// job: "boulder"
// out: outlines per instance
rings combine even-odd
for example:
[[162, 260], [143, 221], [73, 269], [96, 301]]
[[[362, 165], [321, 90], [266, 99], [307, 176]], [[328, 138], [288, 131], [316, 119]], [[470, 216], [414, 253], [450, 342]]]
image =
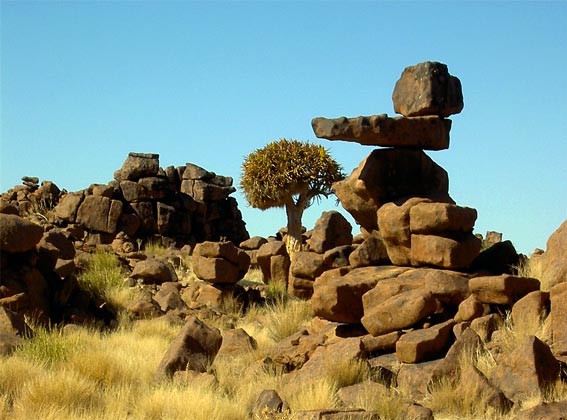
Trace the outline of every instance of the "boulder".
[[213, 283], [234, 284], [240, 280], [238, 266], [223, 258], [206, 257], [193, 255], [192, 260], [193, 272], [199, 279]]
[[161, 284], [165, 282], [177, 282], [178, 280], [177, 276], [173, 267], [168, 261], [160, 258], [148, 258], [148, 259], [137, 262], [132, 271], [130, 277], [134, 279], [140, 279], [145, 284]]
[[549, 307], [550, 297], [550, 293], [537, 290], [527, 294], [515, 303], [512, 308], [511, 316], [515, 327], [522, 331], [522, 326], [533, 326], [539, 324], [544, 318]]
[[451, 346], [444, 357], [439, 362], [434, 369], [432, 375], [432, 383], [443, 379], [453, 380], [456, 384], [461, 376], [461, 371], [463, 360], [467, 360], [476, 361], [476, 355], [483, 346], [482, 341], [478, 334], [471, 328], [466, 328], [457, 338]]
[[447, 66], [441, 63], [429, 61], [405, 68], [395, 86], [392, 97], [395, 112], [399, 113], [405, 116], [414, 116], [435, 115], [445, 117], [454, 114], [460, 113], [464, 106], [461, 84], [458, 78], [449, 74]]
[[468, 366], [460, 376], [460, 380], [456, 386], [455, 390], [456, 395], [465, 400], [477, 400], [479, 404], [483, 404], [493, 409], [498, 413], [508, 413], [514, 404], [505, 395], [502, 390], [489, 381], [483, 373], [474, 366]]
[[343, 246], [338, 246], [327, 251], [323, 254], [323, 264], [326, 269], [332, 269], [336, 268], [349, 266], [349, 258], [355, 247], [354, 245], [341, 245]]
[[423, 401], [428, 394], [433, 372], [436, 365], [440, 362], [437, 360], [433, 360], [431, 361], [401, 365], [397, 374], [397, 386], [401, 389], [407, 390], [407, 397], [416, 402]]
[[469, 267], [470, 272], [487, 272], [495, 275], [508, 274], [513, 274], [514, 268], [520, 264], [520, 257], [517, 252], [511, 241], [505, 241], [503, 242], [499, 242], [482, 251], [472, 262]]
[[535, 336], [528, 336], [505, 358], [501, 359], [490, 378], [491, 381], [503, 391], [507, 398], [516, 403], [526, 400], [533, 397], [543, 397], [548, 387], [552, 384], [559, 378], [560, 368], [559, 363], [553, 356], [549, 347]]
[[550, 296], [551, 308], [550, 313], [552, 336], [552, 347], [554, 354], [561, 356], [567, 356], [567, 282], [563, 282], [555, 285], [550, 292]]
[[210, 363], [212, 363], [220, 348], [222, 343], [222, 336], [218, 329], [209, 327], [196, 317], [190, 317], [184, 326], [173, 341], [163, 358], [158, 367], [155, 376], [155, 380], [159, 381], [165, 378], [171, 378], [176, 371], [189, 370], [193, 370], [199, 372], [205, 372]]
[[363, 296], [363, 305], [364, 315], [361, 319], [362, 324], [371, 335], [378, 336], [390, 332], [407, 328], [412, 326], [435, 311], [437, 307], [437, 301], [433, 295], [428, 291], [421, 289], [413, 289], [393, 296], [383, 301], [379, 299], [375, 299], [373, 293], [369, 292]]
[[224, 357], [229, 359], [244, 352], [251, 352], [257, 348], [257, 341], [252, 337], [242, 328], [232, 329], [224, 331], [223, 334], [222, 344], [216, 357], [219, 359]]
[[77, 212], [76, 222], [84, 226], [85, 228], [99, 232], [110, 233], [116, 233], [118, 221], [122, 212], [123, 205], [121, 201], [111, 199], [106, 197], [90, 195], [84, 198]]
[[[288, 275], [290, 264], [290, 259], [286, 249], [285, 241], [272, 241], [266, 243], [259, 248], [256, 256], [257, 262], [260, 267], [265, 282], [275, 281], [284, 284], [288, 284]], [[273, 258], [279, 256], [284, 258]], [[275, 262], [272, 264], [272, 259]]]
[[246, 250], [258, 250], [260, 247], [268, 242], [266, 238], [259, 236], [255, 236], [253, 237], [248, 239], [244, 241], [239, 244], [239, 248]]
[[429, 265], [449, 269], [466, 269], [478, 255], [481, 247], [481, 241], [471, 233], [465, 235], [460, 239], [456, 239], [439, 236], [416, 234], [411, 234], [411, 255], [410, 257], [412, 265], [417, 266]]
[[403, 334], [397, 330], [393, 332], [389, 333], [375, 337], [370, 335], [364, 336], [362, 340], [365, 351], [369, 354], [378, 354], [388, 352], [395, 352], [396, 343], [400, 338]]
[[565, 413], [567, 413], [567, 400], [556, 402], [543, 402], [536, 406], [531, 408], [520, 411], [512, 420], [532, 420], [536, 419], [541, 420], [565, 420]]
[[293, 254], [291, 259], [290, 272], [294, 276], [313, 280], [321, 275], [325, 269], [323, 255], [313, 252], [298, 251]]
[[499, 276], [483, 276], [472, 278], [469, 282], [469, 287], [472, 293], [479, 302], [483, 303], [492, 304], [511, 305], [527, 294], [540, 288], [540, 284], [539, 280], [532, 278], [521, 277], [504, 274]]
[[548, 239], [545, 253], [541, 256], [538, 257], [542, 268], [542, 281], [549, 288], [556, 284], [563, 282], [567, 282], [567, 220], [565, 220], [553, 234]]
[[407, 268], [388, 266], [376, 266], [374, 267], [363, 267], [355, 269], [344, 275], [339, 271], [335, 270], [327, 271], [315, 281], [313, 289], [312, 304], [315, 315], [332, 321], [356, 324], [360, 323], [363, 312], [362, 296], [382, 280], [395, 277], [407, 270]]
[[0, 213], [0, 250], [12, 253], [20, 253], [28, 251], [34, 248], [41, 239], [43, 235], [43, 229], [42, 227], [23, 218], [17, 215]]
[[66, 194], [61, 197], [57, 205], [55, 206], [54, 211], [56, 217], [70, 223], [74, 223], [76, 219], [77, 214], [79, 207], [83, 200], [85, 196], [83, 191], [76, 192], [71, 192]]
[[472, 208], [459, 206], [449, 203], [441, 203], [421, 202], [410, 208], [410, 228], [411, 232], [416, 234], [437, 235], [442, 235], [450, 232], [459, 233], [457, 232], [468, 233], [472, 232], [477, 216], [477, 211]]
[[311, 251], [322, 254], [329, 250], [339, 246], [352, 244], [352, 227], [343, 215], [336, 211], [333, 210], [322, 213], [321, 217], [317, 220], [312, 231], [311, 237], [308, 242]]
[[183, 310], [186, 306], [185, 302], [181, 298], [179, 290], [181, 285], [177, 282], [163, 282], [158, 291], [153, 296], [153, 300], [157, 303], [161, 310], [161, 311], [166, 312], [170, 310]]
[[353, 216], [357, 223], [369, 232], [378, 229], [376, 213], [383, 204], [396, 201], [409, 196], [426, 196], [445, 197], [445, 199], [435, 201], [448, 201], [448, 176], [446, 171], [434, 162], [421, 150], [397, 148], [395, 149], [376, 149], [368, 155], [350, 175], [347, 179], [333, 184], [333, 190], [344, 208]]
[[31, 336], [32, 332], [22, 316], [0, 305], [0, 355], [4, 356], [10, 354], [21, 342], [27, 336]]
[[414, 330], [403, 335], [396, 343], [396, 356], [402, 363], [417, 363], [437, 359], [444, 357], [452, 336], [452, 331], [454, 324], [454, 320], [449, 320], [439, 324], [435, 325], [429, 328]]
[[159, 154], [153, 154], [137, 153], [131, 152], [123, 164], [121, 170], [118, 171], [115, 177], [116, 181], [128, 180], [132, 180], [136, 181], [142, 177], [155, 176], [159, 170]]
[[449, 148], [449, 135], [451, 127], [451, 120], [433, 116], [411, 118], [397, 117], [390, 118], [385, 114], [379, 115], [363, 116], [352, 118], [343, 117], [331, 119], [320, 117], [314, 118], [311, 123], [314, 132], [317, 137], [332, 140], [340, 140], [358, 143], [362, 145], [389, 147], [410, 147], [428, 150], [441, 150]]
[[252, 418], [261, 418], [265, 415], [266, 411], [273, 413], [281, 413], [289, 409], [288, 404], [282, 400], [276, 390], [271, 389], [267, 390], [264, 390], [259, 394], [254, 403], [250, 411]]
[[487, 315], [490, 309], [487, 304], [483, 304], [476, 299], [474, 295], [470, 295], [459, 304], [457, 313], [454, 317], [456, 322], [469, 321], [482, 316]]
[[384, 242], [380, 236], [376, 234], [373, 234], [368, 237], [349, 254], [349, 263], [353, 268], [369, 266], [386, 265], [390, 263]]
[[470, 324], [470, 328], [474, 330], [485, 343], [491, 341], [493, 333], [499, 329], [503, 325], [504, 321], [500, 315], [496, 313], [492, 313], [473, 319]]

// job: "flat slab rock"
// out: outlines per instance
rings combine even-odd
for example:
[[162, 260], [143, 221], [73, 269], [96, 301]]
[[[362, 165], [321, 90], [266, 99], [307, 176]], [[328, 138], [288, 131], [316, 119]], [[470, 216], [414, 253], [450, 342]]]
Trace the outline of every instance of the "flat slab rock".
[[364, 145], [391, 147], [415, 147], [428, 150], [443, 150], [449, 148], [449, 134], [451, 127], [451, 120], [436, 116], [414, 117], [390, 117], [386, 114], [367, 116], [361, 116], [353, 118], [341, 117], [332, 119], [317, 117], [312, 120], [312, 127], [316, 136], [321, 138], [354, 142]]

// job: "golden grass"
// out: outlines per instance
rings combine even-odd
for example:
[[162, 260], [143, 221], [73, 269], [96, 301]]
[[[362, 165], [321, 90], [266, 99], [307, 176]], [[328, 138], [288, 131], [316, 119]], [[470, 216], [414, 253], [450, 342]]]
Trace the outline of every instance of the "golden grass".
[[311, 302], [297, 299], [291, 299], [282, 303], [267, 306], [267, 312], [268, 318], [266, 322], [266, 328], [269, 335], [274, 341], [278, 341], [291, 335], [296, 332], [310, 320], [313, 318], [313, 312]]
[[321, 379], [303, 384], [291, 383], [282, 391], [283, 397], [288, 403], [292, 411], [297, 410], [307, 410], [328, 409], [339, 408], [340, 401], [337, 395], [338, 388], [336, 382], [332, 381], [327, 378], [321, 378]]

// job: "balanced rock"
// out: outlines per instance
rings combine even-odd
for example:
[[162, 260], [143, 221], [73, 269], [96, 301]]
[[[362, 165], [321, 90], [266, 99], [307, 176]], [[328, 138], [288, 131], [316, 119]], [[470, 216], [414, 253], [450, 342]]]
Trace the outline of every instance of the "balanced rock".
[[329, 250], [338, 246], [352, 244], [352, 227], [343, 215], [336, 211], [333, 210], [324, 212], [316, 222], [309, 240], [309, 244], [310, 250], [321, 254]]
[[521, 277], [504, 274], [499, 276], [484, 276], [472, 278], [469, 282], [469, 287], [472, 293], [478, 301], [482, 303], [493, 304], [511, 305], [527, 294], [534, 291], [539, 290], [540, 286], [539, 280], [532, 278]]
[[244, 275], [249, 268], [250, 258], [243, 250], [240, 250], [229, 241], [223, 242], [216, 242], [206, 241], [195, 246], [192, 259], [194, 273], [199, 279], [215, 283], [233, 284], [239, 281]]
[[150, 258], [138, 262], [134, 267], [130, 277], [134, 279], [140, 279], [145, 284], [161, 284], [167, 282], [177, 282], [178, 280], [177, 276], [173, 267], [168, 261], [158, 258]]
[[395, 111], [407, 117], [414, 116], [434, 115], [444, 117], [461, 112], [464, 106], [461, 84], [458, 78], [450, 75], [446, 65], [441, 63], [429, 61], [405, 68], [395, 86], [392, 97]]
[[363, 116], [352, 118], [343, 117], [332, 119], [320, 117], [312, 119], [312, 127], [317, 137], [332, 140], [340, 140], [354, 142], [364, 145], [391, 147], [413, 147], [428, 150], [441, 150], [449, 148], [449, 135], [451, 127], [451, 120], [433, 116], [409, 118], [399, 117], [390, 118], [385, 114], [379, 115]]
[[152, 154], [138, 153], [130, 152], [121, 169], [115, 173], [115, 178], [117, 181], [126, 180], [137, 180], [140, 178], [150, 176], [155, 176], [159, 170], [159, 154]]
[[[408, 149], [376, 149], [367, 156], [351, 174], [348, 178], [333, 184], [333, 190], [344, 208], [353, 216], [357, 223], [369, 232], [378, 229], [376, 213], [384, 204], [398, 200], [404, 197], [413, 196], [427, 197], [432, 196], [439, 197], [435, 200], [452, 202], [448, 197], [448, 176], [446, 171], [434, 162], [422, 150]], [[438, 198], [445, 197], [444, 201]]]

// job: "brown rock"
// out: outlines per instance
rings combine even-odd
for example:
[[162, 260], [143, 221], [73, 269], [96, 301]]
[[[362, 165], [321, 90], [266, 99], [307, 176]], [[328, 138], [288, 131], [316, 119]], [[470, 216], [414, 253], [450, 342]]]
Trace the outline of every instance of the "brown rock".
[[12, 253], [19, 253], [29, 251], [35, 247], [42, 237], [43, 231], [42, 227], [23, 218], [17, 215], [1, 213], [0, 216], [0, 250]]
[[386, 385], [368, 380], [367, 380], [360, 383], [340, 388], [337, 394], [344, 406], [349, 407], [358, 407], [363, 400], [372, 396], [387, 395], [388, 389]]
[[157, 293], [154, 294], [153, 299], [159, 306], [162, 311], [165, 312], [178, 309], [179, 310], [184, 309], [186, 306], [185, 302], [182, 300], [179, 292], [180, 284], [177, 282], [165, 282], [161, 284], [161, 285]]
[[439, 236], [415, 234], [411, 234], [411, 261], [414, 266], [430, 265], [448, 269], [463, 269], [469, 266], [474, 259], [479, 254], [481, 246], [481, 241], [471, 233], [464, 236], [463, 240], [457, 240]]
[[525, 339], [508, 357], [501, 360], [490, 379], [496, 385], [503, 391], [507, 398], [517, 403], [533, 397], [543, 397], [545, 392], [550, 385], [558, 379], [560, 370], [559, 363], [553, 356], [549, 347], [534, 336], [530, 336]]
[[54, 211], [55, 215], [59, 218], [70, 223], [74, 223], [75, 222], [78, 209], [84, 198], [84, 194], [83, 190], [78, 192], [71, 192], [66, 194], [61, 197], [57, 205], [55, 206]]
[[431, 360], [438, 359], [444, 356], [450, 340], [452, 336], [452, 331], [454, 324], [454, 320], [448, 320], [441, 324], [435, 325], [429, 328], [411, 331], [403, 335], [396, 343], [396, 356], [401, 362], [408, 363], [416, 363]]
[[62, 232], [55, 230], [50, 230], [44, 234], [40, 241], [38, 245], [40, 245], [43, 243], [49, 243], [56, 247], [59, 252], [59, 258], [67, 260], [74, 259], [76, 252], [72, 241], [68, 239]]
[[399, 389], [402, 389], [407, 392], [407, 396], [416, 402], [422, 401], [427, 396], [429, 385], [431, 381], [433, 372], [435, 367], [439, 362], [437, 359], [432, 361], [410, 364], [402, 364], [397, 374], [397, 384]]
[[210, 258], [197, 255], [193, 255], [192, 259], [193, 271], [194, 273], [199, 279], [213, 283], [217, 283], [234, 284], [240, 280], [238, 266], [223, 258]]
[[439, 361], [432, 373], [432, 379], [433, 383], [442, 379], [454, 379], [456, 383], [461, 376], [462, 359], [475, 361], [477, 352], [483, 346], [480, 336], [471, 328], [466, 328], [451, 346], [443, 359]]
[[324, 212], [315, 224], [309, 242], [309, 246], [311, 251], [322, 254], [327, 251], [338, 246], [347, 245], [352, 245], [352, 227], [349, 222], [345, 219], [343, 215], [336, 211], [332, 210]]
[[488, 314], [489, 309], [488, 305], [480, 302], [472, 295], [470, 295], [459, 304], [457, 313], [454, 318], [456, 322], [470, 321], [476, 318], [481, 317]]
[[489, 381], [483, 373], [473, 366], [468, 366], [461, 376], [461, 379], [457, 385], [456, 390], [456, 395], [463, 399], [473, 400], [477, 400], [479, 404], [484, 404], [499, 413], [507, 413], [511, 408], [513, 404], [504, 394], [500, 389]]
[[126, 180], [137, 180], [143, 177], [153, 176], [157, 175], [159, 168], [159, 154], [132, 153], [131, 152], [128, 156], [119, 172], [119, 178], [116, 178], [117, 181]]
[[207, 366], [213, 361], [221, 346], [222, 341], [222, 337], [218, 329], [209, 327], [197, 318], [191, 316], [182, 329], [173, 341], [158, 367], [155, 377], [156, 381], [168, 377], [172, 377], [176, 371], [185, 370], [193, 370], [199, 372], [206, 372]]
[[161, 284], [165, 282], [177, 282], [178, 280], [177, 276], [173, 267], [168, 261], [157, 258], [149, 258], [145, 260], [137, 262], [133, 269], [130, 277], [134, 279], [141, 279], [144, 284]]
[[259, 394], [254, 403], [251, 410], [250, 409], [251, 415], [255, 418], [262, 418], [265, 414], [266, 410], [272, 413], [281, 413], [289, 408], [288, 404], [283, 401], [279, 395], [276, 390], [271, 389], [269, 390], [264, 390]]
[[495, 313], [494, 313], [473, 319], [469, 327], [474, 330], [481, 338], [485, 343], [491, 340], [493, 333], [501, 327], [504, 321], [500, 315]]
[[317, 137], [332, 140], [342, 140], [367, 145], [389, 147], [413, 147], [428, 150], [441, 150], [449, 148], [449, 135], [451, 127], [451, 120], [432, 116], [411, 118], [397, 117], [390, 118], [385, 114], [380, 115], [364, 116], [353, 118], [342, 117], [331, 119], [321, 117], [315, 118], [311, 122], [314, 133]]
[[83, 225], [85, 228], [100, 232], [111, 233], [116, 233], [117, 224], [122, 211], [122, 202], [104, 197], [91, 195], [84, 198], [77, 212], [76, 222]]
[[231, 329], [223, 332], [223, 337], [222, 344], [217, 355], [217, 358], [231, 358], [244, 352], [251, 352], [257, 348], [257, 341], [252, 337], [242, 328], [237, 329]]
[[181, 297], [186, 304], [191, 308], [211, 307], [215, 308], [219, 308], [223, 301], [230, 293], [229, 289], [213, 285], [208, 283], [196, 281], [191, 283], [182, 290]]
[[294, 334], [281, 340], [278, 345], [271, 349], [268, 355], [264, 360], [264, 365], [270, 368], [274, 368], [285, 372], [289, 372], [301, 368], [310, 358], [314, 351], [326, 341], [326, 334], [311, 334], [306, 330], [302, 330]]
[[139, 202], [131, 203], [131, 206], [135, 212], [139, 219], [140, 223], [139, 228], [139, 233], [144, 233], [148, 234], [157, 232], [157, 222], [156, 217], [154, 211], [154, 205], [150, 202], [145, 201]]
[[333, 185], [333, 189], [344, 208], [351, 214], [359, 225], [369, 231], [377, 230], [378, 226], [376, 218], [376, 213], [383, 204], [396, 201], [409, 196], [441, 196], [448, 197], [448, 176], [446, 171], [435, 163], [421, 150], [394, 148], [396, 149], [377, 149], [370, 153], [351, 174], [348, 178]]
[[549, 308], [550, 296], [549, 292], [544, 292], [537, 290], [529, 293], [520, 299], [513, 305], [511, 314], [514, 325], [521, 330], [522, 325], [526, 326], [535, 325], [543, 320], [543, 317], [547, 315], [545, 311]]
[[25, 322], [24, 318], [16, 313], [0, 305], [0, 355], [9, 355], [21, 342], [24, 337], [31, 336], [32, 332], [28, 325]]
[[557, 402], [544, 402], [532, 408], [520, 411], [513, 419], [514, 420], [565, 420], [565, 413], [567, 413], [567, 400], [563, 401]]
[[395, 351], [396, 342], [399, 340], [402, 335], [402, 333], [398, 331], [393, 332], [389, 333], [375, 337], [370, 335], [366, 336], [362, 338], [363, 345], [365, 349], [368, 354], [374, 354], [387, 352], [391, 351]]
[[362, 324], [371, 335], [378, 336], [390, 332], [410, 327], [436, 310], [437, 306], [437, 302], [434, 296], [428, 291], [420, 289], [414, 289], [395, 295], [384, 301], [378, 301], [374, 299], [363, 298], [364, 315], [361, 319]]
[[314, 252], [299, 251], [294, 253], [291, 259], [291, 263], [290, 270], [292, 275], [299, 277], [313, 280], [322, 274], [324, 270], [324, 263], [323, 256]]
[[503, 242], [499, 242], [482, 251], [473, 261], [470, 265], [469, 270], [472, 272], [487, 272], [495, 275], [506, 274], [513, 274], [514, 268], [520, 264], [520, 257], [517, 253], [513, 245], [510, 241], [505, 241]]
[[448, 232], [457, 232], [468, 233], [472, 232], [477, 216], [477, 212], [474, 208], [463, 207], [448, 203], [418, 203], [410, 209], [410, 229], [412, 233], [433, 235], [444, 234]]
[[559, 283], [552, 288], [550, 292], [551, 309], [550, 313], [552, 336], [552, 343], [553, 352], [558, 355], [563, 356], [567, 355], [567, 283]]
[[8, 214], [19, 215], [19, 212], [17, 207], [8, 201], [4, 199], [0, 198], [0, 214]]
[[400, 417], [405, 419], [420, 420], [434, 420], [434, 418], [432, 410], [424, 406], [414, 403], [410, 403], [412, 404], [408, 404], [404, 411], [401, 412]]
[[229, 241], [221, 242], [216, 242], [206, 241], [196, 245], [193, 251], [193, 256], [199, 256], [211, 258], [221, 258], [225, 259], [234, 264], [239, 264], [239, 250], [233, 243]]
[[498, 276], [484, 276], [472, 278], [469, 282], [469, 287], [472, 293], [479, 302], [483, 303], [508, 305], [512, 304], [527, 294], [540, 288], [540, 282], [536, 279], [532, 278], [520, 277], [505, 274]]
[[553, 234], [548, 239], [546, 247], [546, 251], [540, 258], [543, 273], [542, 276], [542, 281], [549, 288], [556, 284], [563, 282], [567, 282], [567, 220], [565, 220]]
[[450, 75], [446, 65], [441, 63], [429, 61], [405, 68], [395, 86], [392, 97], [395, 112], [399, 113], [405, 116], [436, 115], [444, 117], [454, 114], [460, 113], [464, 105], [461, 84], [458, 78]]
[[268, 242], [265, 238], [259, 236], [255, 236], [253, 237], [248, 239], [240, 243], [239, 246], [241, 249], [250, 250], [258, 250], [260, 247]]
[[374, 267], [363, 267], [355, 269], [343, 276], [335, 270], [326, 272], [315, 281], [312, 299], [313, 310], [316, 315], [331, 321], [350, 323], [360, 323], [363, 314], [362, 295], [373, 288], [379, 281], [389, 278], [395, 277], [407, 270], [406, 268], [387, 266], [378, 266]]
[[325, 269], [330, 269], [342, 267], [349, 266], [349, 257], [355, 248], [355, 245], [341, 245], [343, 246], [338, 246], [327, 251], [323, 254], [323, 262]]
[[382, 238], [378, 235], [372, 235], [367, 238], [349, 254], [349, 263], [353, 268], [369, 266], [384, 265], [390, 264], [386, 247]]
[[[282, 274], [286, 268], [289, 269], [289, 257], [287, 252], [285, 243], [282, 241], [272, 241], [266, 243], [259, 248], [256, 256], [257, 262], [262, 272], [265, 282], [276, 281], [280, 281], [286, 284], [287, 282], [287, 272], [284, 279]], [[272, 256], [280, 255], [286, 257], [287, 262], [284, 266], [278, 267], [280, 272], [281, 278], [272, 278], [271, 265]]]

